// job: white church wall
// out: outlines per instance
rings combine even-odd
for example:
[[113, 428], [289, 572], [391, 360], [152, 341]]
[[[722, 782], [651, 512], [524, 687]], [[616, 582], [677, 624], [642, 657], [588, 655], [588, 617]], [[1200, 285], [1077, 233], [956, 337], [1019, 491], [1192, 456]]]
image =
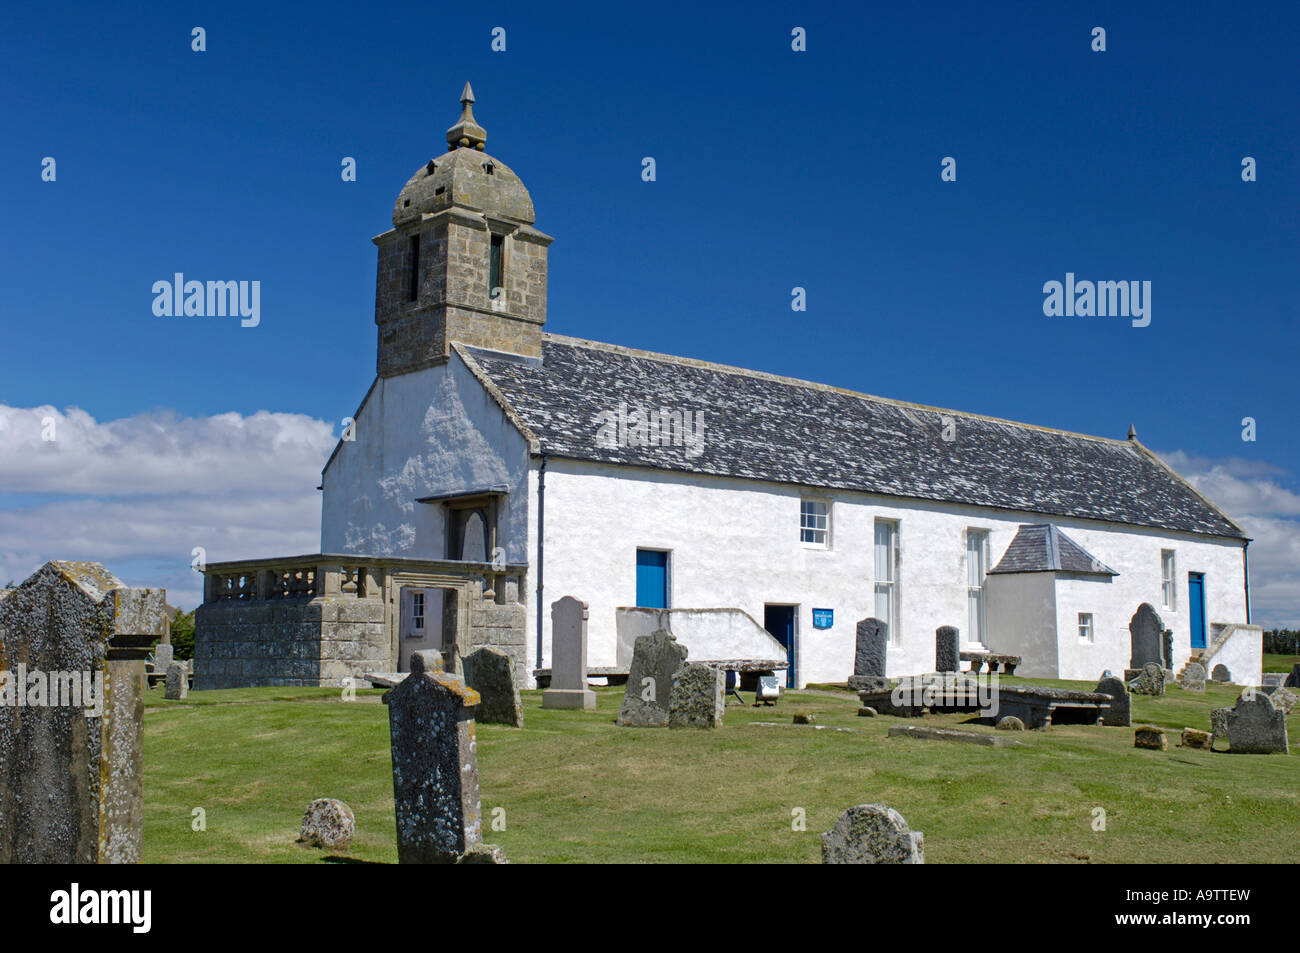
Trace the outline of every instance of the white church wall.
[[1223, 645], [1208, 661], [1208, 675], [1212, 674], [1215, 667], [1221, 664], [1228, 668], [1231, 684], [1257, 687], [1262, 685], [1262, 663], [1263, 631], [1261, 627], [1253, 625], [1231, 625]]
[[[1122, 590], [1116, 589], [1122, 577], [1058, 574], [1046, 574], [1055, 577], [1056, 630], [1059, 634], [1058, 661], [1058, 678], [1096, 682], [1107, 668], [1121, 677], [1131, 655], [1131, 639], [1127, 624], [1142, 599], [1129, 606]], [[1092, 616], [1092, 642], [1079, 638], [1079, 617], [1083, 612]], [[1108, 539], [1104, 545], [1113, 546]]]
[[527, 562], [527, 494], [514, 489], [527, 484], [528, 448], [522, 436], [457, 355], [453, 354], [447, 363], [398, 376], [378, 380], [356, 419], [354, 441], [343, 442], [324, 476], [321, 543], [322, 552], [401, 556], [436, 559], [445, 558], [446, 536], [443, 506], [415, 503], [416, 498], [504, 485], [510, 487], [497, 537], [508, 562]]
[[994, 574], [987, 577], [988, 625], [989, 631], [988, 648], [994, 653], [1021, 656], [1021, 662], [1015, 674], [1029, 677], [1058, 678], [1059, 660], [1055, 574], [1048, 572], [1030, 573]]
[[[888, 653], [887, 671], [891, 676], [933, 670], [935, 628], [946, 623], [967, 629], [965, 530], [970, 527], [990, 531], [990, 566], [997, 564], [1021, 524], [1051, 521], [1118, 573], [1094, 610], [1099, 631], [1108, 633], [1101, 652], [1068, 652], [1069, 677], [1094, 680], [1105, 667], [1119, 672], [1128, 662], [1127, 621], [1143, 600], [1161, 608], [1160, 551], [1173, 548], [1178, 554], [1176, 609], [1161, 614], [1175, 633], [1175, 662], [1181, 666], [1191, 651], [1186, 609], [1187, 570], [1206, 572], [1207, 620], [1245, 621], [1241, 543], [1160, 531], [948, 504], [902, 501], [856, 493], [823, 493], [770, 484], [553, 459], [546, 466], [544, 664], [549, 664], [549, 603], [568, 594], [589, 602], [589, 665], [606, 666], [617, 664], [616, 608], [636, 602], [635, 552], [637, 548], [670, 550], [671, 606], [681, 608], [736, 607], [762, 621], [765, 603], [797, 604], [797, 682], [843, 681], [852, 670], [856, 621], [875, 614], [873, 536], [876, 518], [899, 522], [901, 631]], [[799, 542], [799, 502], [803, 495], [833, 499], [830, 549], [809, 548]], [[834, 609], [834, 627], [817, 631], [812, 624], [813, 608]], [[990, 619], [988, 649], [1006, 651], [1011, 637], [996, 631]], [[535, 579], [529, 580], [529, 624], [536, 624]], [[530, 558], [536, 553], [536, 524], [530, 513]], [[1063, 635], [1077, 640], [1076, 618]]]

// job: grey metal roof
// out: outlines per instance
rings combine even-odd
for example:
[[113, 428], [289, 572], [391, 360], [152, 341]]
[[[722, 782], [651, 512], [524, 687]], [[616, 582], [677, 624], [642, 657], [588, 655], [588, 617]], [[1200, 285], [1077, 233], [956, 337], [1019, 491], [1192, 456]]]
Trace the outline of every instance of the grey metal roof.
[[[540, 453], [583, 460], [869, 493], [1130, 524], [1245, 539], [1245, 532], [1137, 442], [1091, 437], [980, 416], [919, 406], [765, 374], [546, 334], [542, 362], [474, 349], [462, 351], [482, 372], [520, 422], [537, 437]], [[698, 446], [663, 440], [652, 446], [604, 445], [598, 437], [602, 423], [621, 416], [626, 420], [635, 409], [703, 413], [703, 442]]]
[[1097, 559], [1053, 524], [1030, 524], [1021, 526], [998, 564], [989, 573], [1018, 573], [1056, 571], [1114, 576], [1119, 575]]

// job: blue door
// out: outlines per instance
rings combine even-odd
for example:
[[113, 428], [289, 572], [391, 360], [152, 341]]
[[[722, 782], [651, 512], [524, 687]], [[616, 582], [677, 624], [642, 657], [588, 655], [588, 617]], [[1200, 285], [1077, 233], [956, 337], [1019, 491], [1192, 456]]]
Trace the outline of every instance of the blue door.
[[1189, 573], [1189, 599], [1191, 626], [1191, 648], [1196, 649], [1206, 647], [1206, 638], [1204, 604], [1204, 586], [1202, 573]]
[[636, 584], [636, 606], [646, 608], [668, 608], [668, 553], [664, 551], [637, 549]]
[[795, 659], [795, 618], [796, 606], [788, 605], [764, 605], [764, 628], [786, 648], [787, 667], [786, 672], [787, 688], [794, 688], [796, 684]]

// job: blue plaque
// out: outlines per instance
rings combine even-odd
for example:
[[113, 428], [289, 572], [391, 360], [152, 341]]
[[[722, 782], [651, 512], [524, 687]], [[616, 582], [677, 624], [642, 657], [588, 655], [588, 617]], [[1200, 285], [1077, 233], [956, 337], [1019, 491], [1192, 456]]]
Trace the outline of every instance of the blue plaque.
[[812, 610], [813, 616], [813, 624], [815, 629], [830, 629], [833, 625], [833, 609], [819, 609], [815, 608]]

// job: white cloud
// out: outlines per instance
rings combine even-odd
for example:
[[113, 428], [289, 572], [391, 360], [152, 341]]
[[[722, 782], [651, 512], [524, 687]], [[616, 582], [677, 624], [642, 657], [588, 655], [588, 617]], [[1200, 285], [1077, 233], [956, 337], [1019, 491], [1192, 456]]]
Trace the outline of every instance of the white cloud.
[[[0, 407], [0, 505], [0, 555], [0, 582], [20, 580], [49, 559], [88, 559], [101, 562], [131, 585], [167, 586], [169, 601], [191, 609], [201, 598], [201, 577], [189, 570], [192, 549], [202, 547], [210, 561], [315, 552], [319, 549], [319, 474], [336, 441], [329, 423], [302, 415], [260, 412], [247, 416], [231, 413], [188, 419], [163, 411], [100, 423], [81, 409]], [[41, 440], [52, 420], [54, 441]]]
[[1252, 539], [1249, 549], [1252, 620], [1266, 628], [1279, 627], [1300, 628], [1300, 495], [1282, 484], [1287, 472], [1270, 464], [1237, 458], [1211, 459], [1177, 451], [1159, 455], [1203, 494], [1212, 500], [1241, 525]]

